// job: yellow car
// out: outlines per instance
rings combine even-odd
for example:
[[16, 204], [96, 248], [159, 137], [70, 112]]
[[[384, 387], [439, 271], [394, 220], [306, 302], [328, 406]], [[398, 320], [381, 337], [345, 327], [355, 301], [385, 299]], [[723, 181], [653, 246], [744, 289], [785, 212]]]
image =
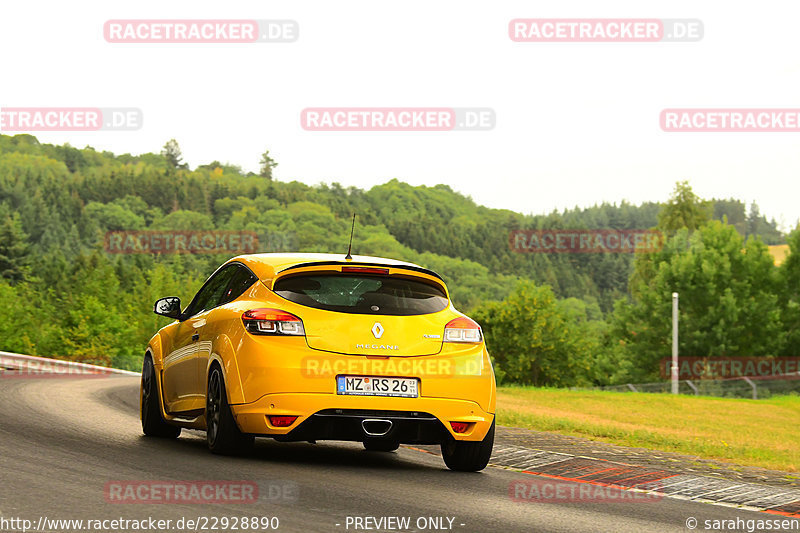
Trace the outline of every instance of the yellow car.
[[361, 442], [368, 451], [394, 451], [402, 444], [440, 444], [445, 464], [453, 470], [478, 471], [486, 467], [493, 447], [496, 393], [494, 373], [479, 325], [452, 307], [447, 289], [440, 275], [414, 264], [375, 257], [323, 254], [257, 254], [234, 257], [215, 270], [184, 310], [178, 297], [162, 298], [155, 303], [154, 312], [176, 320], [158, 331], [150, 341], [144, 357], [140, 399], [141, 422], [145, 435], [176, 438], [183, 427], [206, 430], [209, 449], [215, 453], [237, 453], [250, 448], [256, 435], [282, 441], [348, 440]]

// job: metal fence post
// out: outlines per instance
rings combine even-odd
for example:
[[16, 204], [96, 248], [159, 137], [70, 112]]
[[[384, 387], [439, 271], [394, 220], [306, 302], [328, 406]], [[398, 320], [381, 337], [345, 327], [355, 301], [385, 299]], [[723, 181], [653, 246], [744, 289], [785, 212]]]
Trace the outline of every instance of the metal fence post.
[[751, 387], [753, 392], [752, 393], [752, 399], [757, 400], [758, 398], [757, 391], [757, 387], [755, 383], [748, 377], [743, 377], [743, 381], [744, 379]]
[[678, 394], [679, 390], [678, 345], [678, 300], [679, 296], [677, 292], [672, 292], [672, 323], [673, 327], [672, 336], [672, 365], [671, 370], [672, 394]]

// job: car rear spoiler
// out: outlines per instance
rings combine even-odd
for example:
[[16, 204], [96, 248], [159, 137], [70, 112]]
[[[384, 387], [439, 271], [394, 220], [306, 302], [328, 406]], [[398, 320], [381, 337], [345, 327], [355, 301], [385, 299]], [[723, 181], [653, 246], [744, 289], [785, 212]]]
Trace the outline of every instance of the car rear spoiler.
[[391, 268], [399, 268], [419, 272], [436, 278], [440, 280], [444, 281], [442, 277], [433, 271], [415, 265], [400, 263], [394, 264], [378, 263], [343, 261], [319, 261], [315, 262], [310, 262], [293, 265], [282, 270], [275, 274], [282, 274], [292, 270], [315, 266], [353, 266], [353, 265], [374, 267]]

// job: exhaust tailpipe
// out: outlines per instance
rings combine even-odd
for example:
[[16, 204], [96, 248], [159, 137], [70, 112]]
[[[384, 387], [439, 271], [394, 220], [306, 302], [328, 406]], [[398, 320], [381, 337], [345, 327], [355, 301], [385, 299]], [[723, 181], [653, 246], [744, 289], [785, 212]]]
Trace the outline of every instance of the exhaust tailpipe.
[[393, 427], [393, 423], [391, 420], [383, 419], [364, 419], [361, 423], [363, 431], [367, 436], [374, 437], [381, 437], [386, 435]]

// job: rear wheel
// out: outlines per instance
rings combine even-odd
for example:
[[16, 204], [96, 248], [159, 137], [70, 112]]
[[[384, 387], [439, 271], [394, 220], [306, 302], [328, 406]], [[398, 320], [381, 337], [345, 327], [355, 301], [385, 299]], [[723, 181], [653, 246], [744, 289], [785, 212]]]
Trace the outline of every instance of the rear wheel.
[[492, 453], [495, 430], [495, 422], [493, 421], [489, 431], [483, 440], [478, 442], [460, 441], [450, 438], [448, 441], [441, 444], [442, 455], [445, 463], [449, 469], [457, 471], [464, 471], [473, 472], [483, 470], [487, 465]]
[[140, 414], [143, 432], [147, 436], [151, 436], [169, 438], [177, 438], [181, 432], [181, 428], [168, 424], [163, 418], [161, 414], [157, 384], [154, 366], [151, 358], [148, 354], [144, 359], [141, 379], [140, 394]]
[[214, 365], [209, 375], [206, 411], [207, 435], [208, 447], [212, 453], [227, 455], [246, 452], [251, 448], [254, 442], [254, 437], [242, 433], [237, 426], [229, 406], [223, 377], [220, 368]]
[[375, 439], [371, 440], [367, 440], [362, 443], [364, 447], [367, 451], [388, 452], [396, 451], [399, 447], [399, 442], [390, 440], [380, 439]]

